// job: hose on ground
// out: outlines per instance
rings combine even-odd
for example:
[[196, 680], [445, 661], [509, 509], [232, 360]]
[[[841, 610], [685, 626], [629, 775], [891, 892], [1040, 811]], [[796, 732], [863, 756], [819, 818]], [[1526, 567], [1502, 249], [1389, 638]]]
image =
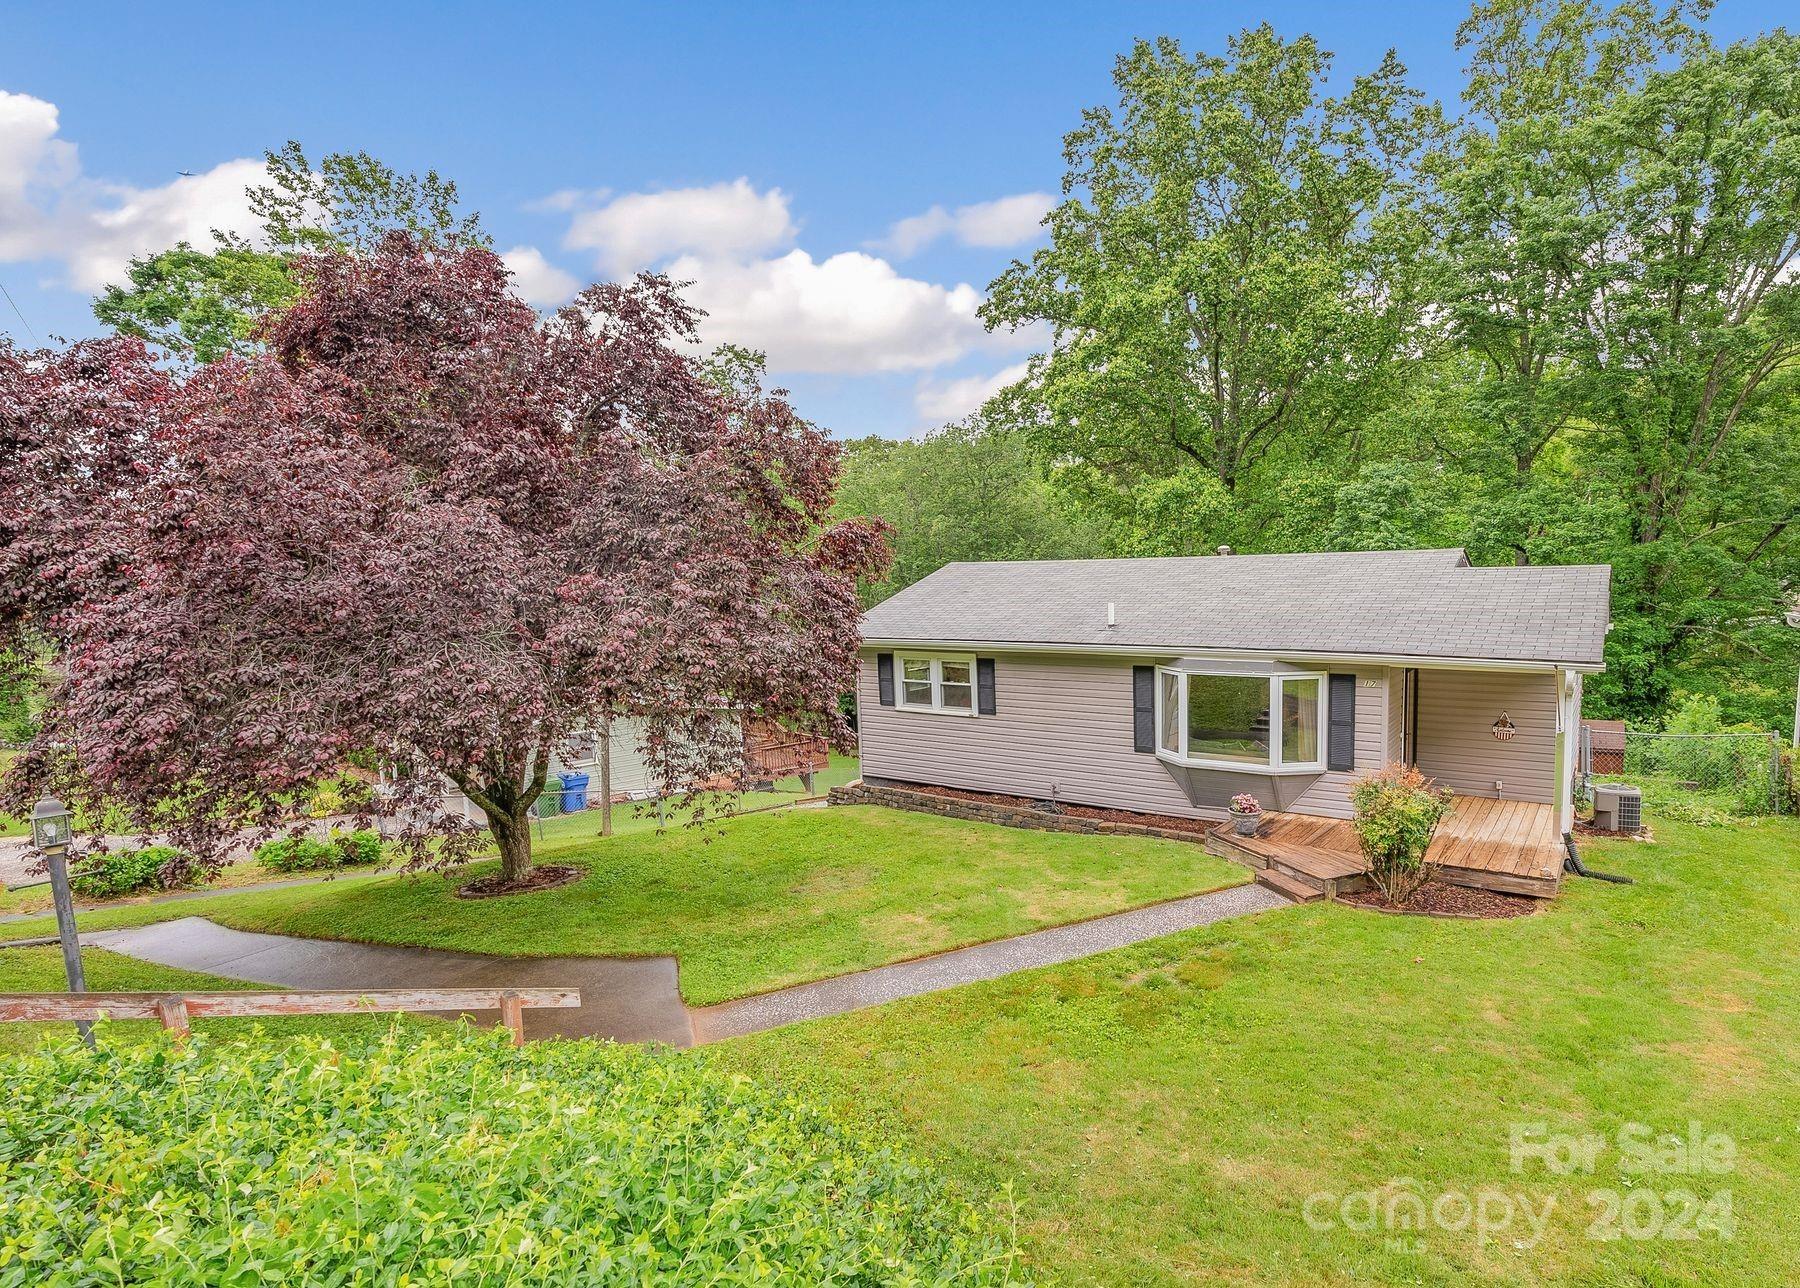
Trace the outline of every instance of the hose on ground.
[[1633, 879], [1619, 874], [1589, 870], [1582, 861], [1577, 850], [1572, 833], [1564, 833], [1563, 837], [1566, 849], [1565, 870], [1584, 877], [1620, 884], [1634, 884]]

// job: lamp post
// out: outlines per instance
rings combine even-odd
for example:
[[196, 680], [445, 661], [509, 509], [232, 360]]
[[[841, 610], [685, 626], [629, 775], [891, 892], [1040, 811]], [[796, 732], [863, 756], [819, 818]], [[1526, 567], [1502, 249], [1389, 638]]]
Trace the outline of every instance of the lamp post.
[[[47, 796], [36, 802], [31, 817], [33, 845], [46, 855], [61, 946], [70, 993], [82, 993], [86, 991], [66, 859], [67, 851], [72, 839], [72, 817], [66, 806], [56, 798]], [[94, 1042], [91, 1023], [79, 1019], [75, 1024], [84, 1042], [92, 1048]]]

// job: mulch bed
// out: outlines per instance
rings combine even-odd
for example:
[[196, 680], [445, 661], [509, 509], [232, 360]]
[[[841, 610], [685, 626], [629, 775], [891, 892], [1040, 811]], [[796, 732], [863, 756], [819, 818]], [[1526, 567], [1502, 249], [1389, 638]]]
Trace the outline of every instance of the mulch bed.
[[530, 868], [522, 881], [504, 882], [498, 874], [491, 874], [471, 880], [456, 891], [457, 897], [465, 899], [493, 898], [555, 888], [572, 882], [584, 875], [584, 870], [574, 866], [543, 865]]
[[1610, 831], [1596, 828], [1590, 820], [1577, 818], [1574, 824], [1573, 832], [1575, 836], [1599, 839], [1653, 841], [1654, 837], [1647, 824], [1635, 832]]
[[1053, 811], [1042, 800], [995, 793], [985, 793], [932, 785], [910, 784], [903, 787], [906, 791], [989, 804], [995, 804], [1071, 817], [1079, 817], [1099, 821], [1178, 830], [1203, 836], [1219, 825], [1218, 821], [1121, 810], [1059, 802]]
[[1499, 919], [1530, 915], [1545, 901], [1527, 896], [1469, 887], [1432, 880], [1425, 883], [1405, 906], [1391, 906], [1377, 888], [1338, 895], [1339, 901], [1361, 907], [1392, 913], [1488, 919]]

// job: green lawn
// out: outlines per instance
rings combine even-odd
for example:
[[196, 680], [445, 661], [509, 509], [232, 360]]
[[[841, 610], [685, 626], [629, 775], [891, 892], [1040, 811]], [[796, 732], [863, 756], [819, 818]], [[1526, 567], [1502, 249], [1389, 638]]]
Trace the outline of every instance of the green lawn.
[[[585, 846], [600, 835], [601, 813], [596, 807], [585, 811], [549, 818], [537, 825], [536, 834], [540, 854], [554, 854]], [[717, 817], [724, 808], [736, 813], [759, 812], [790, 805], [803, 798], [803, 782], [798, 777], [778, 780], [770, 791], [744, 793], [734, 798], [716, 798], [708, 803], [708, 817]], [[656, 801], [615, 805], [614, 830], [616, 835], [655, 830], [660, 824], [674, 828], [690, 820], [693, 810], [658, 809]], [[224, 890], [245, 885], [308, 876], [271, 870], [252, 860], [233, 864], [220, 871], [202, 888]], [[0, 889], [0, 914], [47, 911], [52, 907], [49, 886], [38, 884], [22, 889]], [[817, 795], [855, 779], [860, 774], [859, 761], [853, 757], [833, 756], [828, 767], [815, 776], [814, 789]], [[146, 901], [166, 892], [150, 891], [117, 902]], [[363, 868], [339, 869], [339, 877], [368, 871]], [[0, 836], [8, 835], [5, 816], [0, 815]]]
[[[593, 804], [585, 811], [544, 819], [534, 832], [545, 854], [570, 843], [584, 843], [599, 835], [601, 811]], [[770, 791], [754, 791], [712, 800], [706, 807], [710, 816], [717, 816], [723, 807], [735, 814], [759, 812], [791, 804], [804, 797], [804, 785], [798, 777], [778, 780]], [[690, 812], [658, 807], [656, 800], [616, 804], [612, 813], [615, 835], [654, 830], [660, 825], [675, 826], [687, 821]], [[830, 788], [851, 782], [861, 775], [858, 758], [833, 755], [827, 768], [815, 775], [814, 793], [824, 795]], [[594, 791], [598, 775], [594, 775], [589, 789]]]
[[[199, 914], [241, 929], [386, 943], [404, 943], [507, 955], [676, 955], [683, 994], [692, 1003], [712, 1002], [1245, 881], [1248, 872], [1187, 842], [1034, 832], [870, 807], [834, 807], [753, 814], [702, 827], [628, 831], [610, 839], [555, 837], [539, 850], [542, 858], [588, 868], [574, 886], [497, 900], [463, 901], [452, 893], [466, 876], [365, 876], [283, 890], [211, 896], [172, 904], [114, 907], [83, 914], [79, 924], [91, 930]], [[53, 933], [48, 917], [5, 927], [8, 939]]]
[[[883, 1117], [955, 1175], [1014, 1187], [1033, 1271], [1050, 1282], [1119, 1284], [1232, 1283], [1782, 1284], [1800, 1262], [1800, 1078], [1800, 823], [1770, 820], [1722, 830], [1658, 823], [1659, 843], [1593, 845], [1593, 864], [1637, 877], [1629, 888], [1571, 878], [1554, 907], [1527, 919], [1475, 922], [1385, 916], [1327, 903], [1275, 911], [1069, 964], [735, 1041], [705, 1057], [761, 1078], [813, 1083], [848, 1110]], [[1534, 1244], [1523, 1215], [1488, 1239], [1432, 1227], [1411, 1236], [1347, 1228], [1329, 1197], [1314, 1205], [1329, 1227], [1317, 1232], [1305, 1220], [1307, 1197], [1409, 1188], [1431, 1201], [1450, 1191], [1555, 1199], [1543, 1238]], [[1630, 1122], [1685, 1136], [1690, 1119], [1736, 1140], [1737, 1162], [1729, 1174], [1623, 1176], [1614, 1133]], [[1732, 1196], [1735, 1237], [1590, 1239], [1590, 1190], [1633, 1192], [1634, 1229], [1640, 1235], [1677, 1210], [1669, 1192]], [[1613, 1137], [1591, 1175], [1555, 1176], [1533, 1163], [1518, 1175], [1508, 1166], [1510, 1125]]]
[[[92, 991], [208, 990], [255, 991], [264, 986], [141, 962], [100, 949], [85, 948], [82, 955], [87, 987]], [[276, 1037], [305, 1033], [353, 1034], [374, 1032], [394, 1024], [426, 1026], [444, 1022], [421, 1016], [398, 1016], [385, 1014], [247, 1019], [202, 1019], [194, 1021], [194, 1031], [241, 1037], [258, 1027]], [[63, 991], [67, 986], [60, 951], [55, 946], [0, 950], [0, 993]], [[0, 1055], [29, 1050], [47, 1033], [74, 1034], [73, 1024], [63, 1023], [0, 1023]], [[161, 1026], [152, 1021], [110, 1021], [101, 1031], [110, 1040], [130, 1040], [157, 1033]]]

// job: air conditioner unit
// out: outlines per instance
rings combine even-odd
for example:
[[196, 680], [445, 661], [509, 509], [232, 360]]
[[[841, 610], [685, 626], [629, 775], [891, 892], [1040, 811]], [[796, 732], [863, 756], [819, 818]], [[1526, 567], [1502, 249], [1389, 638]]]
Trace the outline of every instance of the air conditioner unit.
[[1638, 787], [1620, 784], [1597, 784], [1594, 789], [1594, 825], [1598, 830], [1620, 832], [1639, 832], [1642, 827], [1642, 793]]

